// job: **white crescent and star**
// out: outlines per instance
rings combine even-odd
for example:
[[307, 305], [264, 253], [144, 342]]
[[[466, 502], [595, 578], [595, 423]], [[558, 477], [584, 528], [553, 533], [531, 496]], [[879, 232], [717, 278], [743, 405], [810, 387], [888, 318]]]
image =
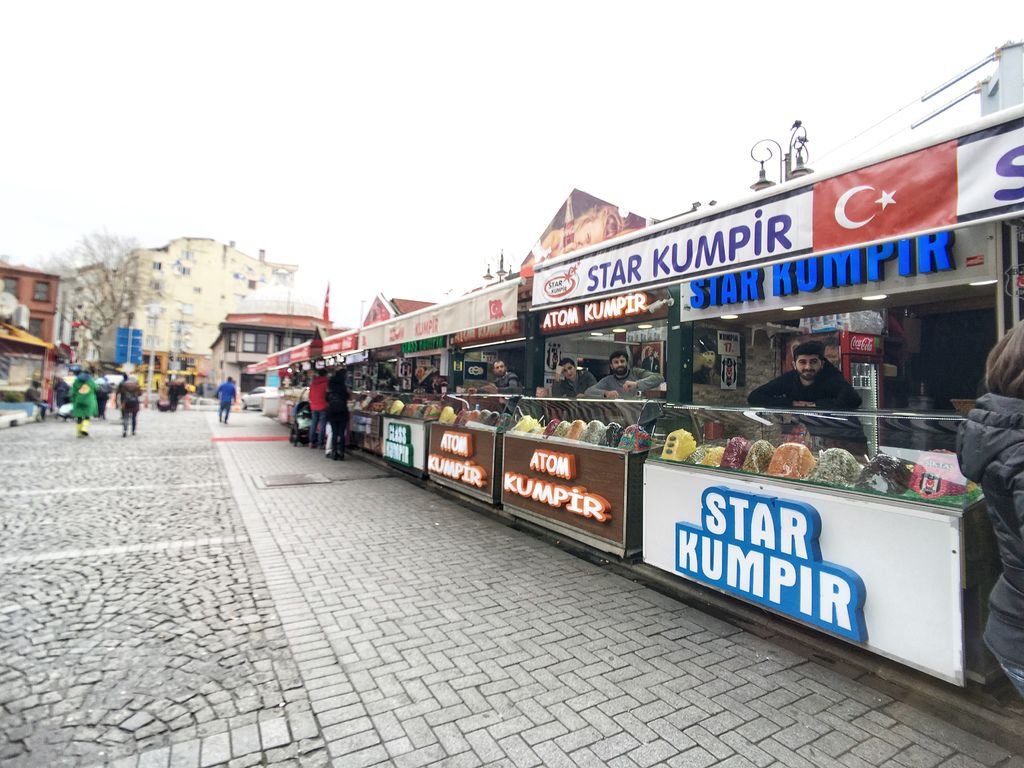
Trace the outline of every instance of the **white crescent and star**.
[[[875, 191], [875, 187], [868, 185], [859, 185], [848, 190], [837, 200], [834, 212], [837, 223], [845, 229], [858, 229], [872, 221], [876, 214], [872, 215], [865, 219], [857, 221], [849, 218], [846, 212], [846, 206], [855, 195], [866, 190]], [[896, 203], [894, 196], [896, 192], [889, 192], [882, 190], [880, 198], [874, 202], [884, 211], [887, 206]]]

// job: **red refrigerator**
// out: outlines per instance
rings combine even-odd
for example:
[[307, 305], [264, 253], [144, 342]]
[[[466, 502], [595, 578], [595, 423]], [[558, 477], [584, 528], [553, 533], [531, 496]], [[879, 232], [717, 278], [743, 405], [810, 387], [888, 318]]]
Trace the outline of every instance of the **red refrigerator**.
[[841, 369], [844, 377], [856, 390], [862, 399], [861, 410], [877, 410], [884, 407], [884, 356], [883, 337], [878, 335], [840, 331], [839, 338]]

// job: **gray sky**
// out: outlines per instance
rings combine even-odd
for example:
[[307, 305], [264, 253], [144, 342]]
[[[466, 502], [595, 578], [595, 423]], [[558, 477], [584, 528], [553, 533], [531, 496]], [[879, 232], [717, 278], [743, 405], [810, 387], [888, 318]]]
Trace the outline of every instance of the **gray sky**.
[[5, 3], [0, 9], [0, 153], [0, 253], [28, 265], [70, 247], [84, 234], [103, 229], [153, 248], [181, 235], [235, 241], [243, 252], [301, 265], [299, 287], [318, 305], [330, 279], [334, 323], [355, 325], [361, 302], [377, 294], [435, 300], [473, 288], [500, 251], [518, 266], [573, 186], [647, 217], [662, 219], [689, 209], [693, 201], [729, 202], [748, 194], [757, 169], [748, 152], [764, 136], [785, 144], [794, 118], [807, 125], [813, 169], [822, 170], [978, 118], [977, 96], [912, 134], [909, 123], [963, 92], [996, 67], [990, 65], [925, 105], [915, 101], [1007, 41], [1024, 39], [1024, 15], [1020, 0], [828, 3], [550, 2], [206, 2], [95, 2]]

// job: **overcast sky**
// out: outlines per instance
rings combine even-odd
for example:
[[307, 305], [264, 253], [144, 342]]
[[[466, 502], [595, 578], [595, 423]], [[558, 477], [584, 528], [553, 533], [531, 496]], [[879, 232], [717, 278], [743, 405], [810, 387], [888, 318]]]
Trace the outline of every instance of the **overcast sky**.
[[357, 324], [361, 303], [374, 295], [435, 300], [473, 288], [501, 251], [518, 267], [573, 186], [644, 216], [663, 219], [689, 209], [693, 201], [729, 202], [748, 194], [757, 169], [749, 150], [760, 137], [786, 143], [793, 119], [804, 120], [810, 140], [810, 166], [820, 170], [975, 119], [981, 114], [976, 96], [914, 133], [905, 130], [913, 120], [959, 95], [996, 68], [991, 64], [924, 105], [916, 100], [1009, 41], [1024, 38], [1021, 0], [814, 3], [553, 2], [205, 2], [6, 2], [0, 9], [0, 254], [29, 265], [72, 246], [83, 234], [104, 230], [154, 248], [183, 235], [233, 241], [246, 253], [300, 265], [299, 288], [318, 304], [330, 279], [334, 323]]

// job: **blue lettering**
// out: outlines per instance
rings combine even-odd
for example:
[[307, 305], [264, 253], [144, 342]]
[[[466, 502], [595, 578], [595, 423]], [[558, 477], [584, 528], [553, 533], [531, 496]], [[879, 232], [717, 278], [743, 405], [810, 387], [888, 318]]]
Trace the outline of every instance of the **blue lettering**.
[[793, 266], [792, 262], [773, 265], [772, 269], [773, 291], [773, 296], [783, 297], [790, 295], [794, 292], [794, 285]]
[[936, 271], [949, 271], [955, 269], [955, 264], [952, 257], [953, 233], [949, 232], [940, 232], [930, 235], [921, 236], [916, 239], [918, 267], [921, 273], [928, 273]]
[[914, 260], [914, 252], [912, 240], [904, 239], [897, 242], [896, 246], [898, 255], [898, 272], [900, 276], [911, 276], [916, 274]]
[[[1024, 164], [1016, 164], [1017, 160], [1024, 158], [1024, 145], [1011, 149], [996, 162], [996, 174], [1007, 178], [1018, 177], [1024, 177]], [[994, 198], [1002, 202], [1012, 202], [1024, 199], [1024, 185], [1015, 189], [1002, 189], [995, 192]]]
[[764, 299], [764, 290], [763, 286], [764, 278], [764, 273], [762, 269], [753, 269], [740, 272], [741, 280], [741, 301], [746, 302]]
[[628, 264], [628, 269], [629, 273], [628, 280], [630, 282], [640, 282], [640, 272], [641, 256], [638, 254], [634, 254], [629, 257]]
[[729, 251], [728, 255], [729, 261], [735, 261], [736, 257], [736, 252], [750, 241], [750, 229], [745, 226], [739, 226], [729, 229]]
[[627, 282], [626, 279], [625, 269], [621, 261], [615, 261], [613, 268], [612, 275], [609, 287], [614, 287], [618, 284], [623, 284]]
[[706, 488], [702, 494], [699, 524], [679, 522], [675, 528], [675, 570], [687, 577], [808, 622], [843, 637], [864, 643], [868, 638], [863, 612], [867, 592], [859, 575], [851, 569], [823, 560], [820, 549], [821, 519], [816, 509], [809, 504], [743, 492], [720, 486]]
[[737, 275], [733, 273], [720, 276], [720, 296], [719, 301], [720, 305], [733, 304], [739, 302], [739, 295], [737, 281]]
[[599, 272], [601, 266], [607, 266], [605, 265], [597, 265], [589, 267], [587, 274], [588, 280], [586, 288], [587, 292], [591, 292], [597, 289], [600, 284], [600, 281], [597, 273]]
[[692, 241], [687, 241], [686, 256], [685, 261], [680, 262], [678, 258], [678, 253], [679, 249], [677, 243], [673, 243], [672, 248], [672, 263], [673, 267], [677, 273], [684, 273], [689, 270], [692, 260]]
[[856, 249], [825, 255], [824, 258], [824, 285], [829, 288], [853, 285], [863, 282], [863, 265], [862, 252]]
[[804, 292], [814, 292], [820, 290], [822, 286], [821, 271], [818, 257], [810, 257], [796, 262], [796, 270], [798, 290]]
[[762, 252], [763, 224], [761, 220], [763, 215], [763, 211], [759, 209], [755, 211], [754, 238], [754, 256], [760, 256]]
[[892, 242], [869, 246], [866, 250], [868, 265], [868, 280], [872, 282], [878, 282], [884, 280], [885, 276], [885, 262], [895, 257], [895, 249]]
[[788, 250], [792, 249], [792, 243], [786, 236], [792, 225], [792, 218], [787, 215], [771, 216], [768, 221], [768, 253], [774, 253], [776, 249], [777, 244], [781, 244], [784, 249]]
[[724, 263], [726, 258], [724, 239], [722, 232], [716, 232], [712, 237], [710, 243], [707, 236], [702, 235], [698, 238], [696, 268], [700, 269], [702, 258], [707, 266], [713, 266], [716, 260], [720, 263]]
[[653, 278], [658, 278], [661, 274], [670, 275], [671, 272], [665, 261], [668, 255], [670, 246], [666, 245], [663, 249], [659, 250], [656, 246], [653, 250]]
[[691, 295], [690, 302], [691, 309], [702, 309], [711, 305], [706, 279], [693, 280], [690, 284]]

